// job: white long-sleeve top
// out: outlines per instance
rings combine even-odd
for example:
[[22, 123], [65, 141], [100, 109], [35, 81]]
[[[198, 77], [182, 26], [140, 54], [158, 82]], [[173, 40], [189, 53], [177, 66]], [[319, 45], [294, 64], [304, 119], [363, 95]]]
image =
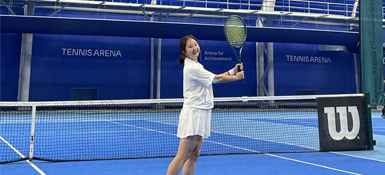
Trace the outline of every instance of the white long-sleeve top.
[[183, 76], [183, 85], [184, 107], [191, 107], [203, 109], [210, 109], [214, 107], [213, 98], [213, 92], [212, 83], [216, 75], [204, 69], [203, 65], [188, 58], [186, 58], [184, 63]]

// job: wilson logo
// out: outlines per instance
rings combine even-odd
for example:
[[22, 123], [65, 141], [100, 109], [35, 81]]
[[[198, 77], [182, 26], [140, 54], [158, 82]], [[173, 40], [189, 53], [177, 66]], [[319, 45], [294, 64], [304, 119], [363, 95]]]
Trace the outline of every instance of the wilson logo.
[[[328, 128], [330, 136], [335, 140], [341, 140], [344, 138], [351, 140], [355, 139], [358, 135], [360, 128], [360, 120], [358, 110], [356, 106], [349, 106], [347, 107], [324, 107], [324, 111], [327, 115], [328, 123]], [[351, 130], [348, 129], [348, 119], [347, 115], [349, 111], [352, 117], [352, 122], [353, 124]], [[340, 131], [337, 131], [336, 113], [340, 114], [339, 115], [340, 127]]]

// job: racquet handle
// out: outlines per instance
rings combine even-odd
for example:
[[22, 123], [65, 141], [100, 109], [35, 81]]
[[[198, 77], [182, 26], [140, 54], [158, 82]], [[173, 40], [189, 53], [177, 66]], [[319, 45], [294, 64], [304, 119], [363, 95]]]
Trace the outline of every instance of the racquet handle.
[[[242, 71], [240, 67], [241, 66], [237, 66], [238, 71], [236, 72], [241, 72]], [[238, 61], [238, 64], [241, 64], [241, 61]], [[244, 79], [239, 80], [242, 81]]]
[[[242, 71], [240, 67], [241, 66], [236, 66], [238, 67], [238, 71], [236, 72], [238, 72]], [[238, 61], [238, 64], [241, 64], [241, 61]]]

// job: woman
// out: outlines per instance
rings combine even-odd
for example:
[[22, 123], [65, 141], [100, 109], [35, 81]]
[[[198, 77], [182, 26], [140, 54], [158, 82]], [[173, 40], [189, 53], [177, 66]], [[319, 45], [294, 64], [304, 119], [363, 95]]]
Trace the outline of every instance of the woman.
[[180, 141], [177, 155], [170, 164], [168, 168], [167, 175], [177, 175], [183, 166], [183, 175], [194, 174], [197, 160], [203, 143], [203, 139], [210, 136], [211, 114], [211, 110], [213, 107], [213, 96], [212, 83], [221, 83], [234, 81], [243, 79], [244, 75], [243, 71], [237, 72], [238, 65], [243, 70], [242, 64], [238, 64], [232, 69], [222, 74], [216, 75], [204, 69], [204, 68], [198, 61], [198, 57], [200, 52], [200, 48], [197, 39], [191, 35], [187, 35], [181, 39], [179, 47], [181, 55], [179, 59], [179, 64], [184, 65], [183, 74], [183, 89], [184, 103], [180, 114], [178, 127], [177, 136], [181, 138]]

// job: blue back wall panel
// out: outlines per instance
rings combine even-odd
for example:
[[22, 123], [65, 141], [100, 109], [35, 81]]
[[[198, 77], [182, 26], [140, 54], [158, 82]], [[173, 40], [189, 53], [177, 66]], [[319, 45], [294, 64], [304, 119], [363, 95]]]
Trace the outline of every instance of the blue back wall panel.
[[150, 56], [150, 52], [149, 39], [145, 38], [110, 37], [96, 36], [45, 35], [34, 35], [34, 40], [31, 77], [30, 100], [70, 100], [70, 88], [98, 88], [98, 96], [100, 100], [109, 99], [149, 98], [150, 89], [149, 88], [150, 66], [149, 62]]
[[21, 45], [21, 34], [7, 33], [1, 33], [0, 48], [0, 101], [16, 101], [17, 99], [18, 88], [19, 74], [20, 59]]
[[[150, 38], [92, 36], [63, 35], [54, 35], [34, 34], [30, 93], [30, 101], [65, 100], [70, 100], [70, 94], [71, 88], [98, 88], [98, 99], [102, 100], [109, 99], [145, 99], [150, 98], [150, 79], [151, 75], [150, 58]], [[297, 90], [313, 90], [318, 94], [356, 93], [353, 54], [345, 51], [335, 52], [322, 52], [317, 50], [317, 45], [309, 44], [294, 44], [274, 43], [275, 95], [295, 95]], [[1, 71], [1, 101], [17, 101], [18, 76], [19, 68], [21, 34], [2, 34]], [[162, 39], [161, 72], [161, 98], [182, 98], [182, 82], [183, 66], [178, 65], [179, 51], [179, 39]], [[245, 80], [234, 82], [214, 85], [214, 95], [218, 97], [239, 96], [255, 96], [257, 89], [256, 78], [257, 74], [255, 56], [256, 58], [256, 44], [252, 42], [246, 42], [242, 54], [242, 60], [245, 72]], [[236, 59], [231, 47], [224, 41], [201, 40], [197, 38], [201, 48], [201, 55], [199, 59], [206, 69], [216, 74], [220, 74], [234, 67]], [[155, 39], [154, 92], [156, 98], [157, 56], [157, 39]], [[314, 61], [316, 56], [320, 61]], [[265, 56], [265, 67], [267, 61]], [[267, 89], [267, 78], [265, 84]]]
[[[354, 59], [353, 54], [345, 51], [318, 51], [318, 45], [308, 44], [282, 44], [276, 43], [274, 49], [275, 69], [275, 95], [290, 95], [295, 94], [295, 91], [299, 89], [315, 90], [317, 94], [333, 94], [356, 93]], [[359, 65], [358, 59], [357, 64]]]

